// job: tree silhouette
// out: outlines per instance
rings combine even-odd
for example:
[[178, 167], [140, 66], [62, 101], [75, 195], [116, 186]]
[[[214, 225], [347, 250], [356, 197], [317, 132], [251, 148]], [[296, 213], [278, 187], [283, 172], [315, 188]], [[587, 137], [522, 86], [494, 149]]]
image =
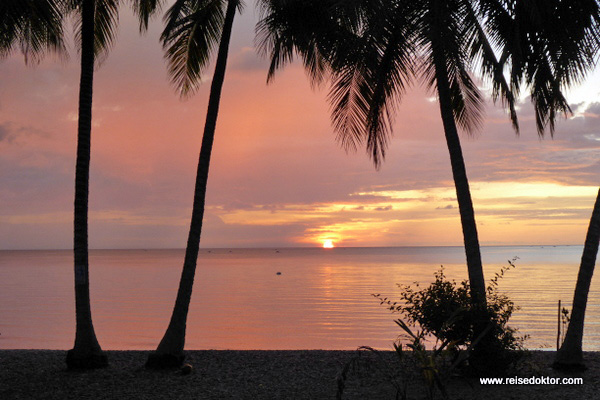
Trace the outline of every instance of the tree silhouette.
[[599, 189], [588, 228], [573, 299], [571, 315], [564, 341], [556, 355], [553, 367], [558, 369], [575, 370], [581, 370], [586, 368], [583, 359], [582, 344], [583, 338], [585, 313], [589, 291], [597, 257], [600, 239], [600, 189]]
[[[108, 364], [107, 358], [100, 346], [96, 337], [92, 321], [89, 288], [88, 231], [88, 207], [92, 117], [93, 82], [95, 64], [98, 57], [107, 53], [115, 39], [115, 33], [118, 17], [119, 0], [74, 0], [69, 3], [70, 11], [77, 14], [77, 39], [80, 45], [81, 59], [81, 70], [79, 98], [74, 211], [74, 263], [76, 314], [76, 334], [74, 346], [67, 354], [66, 361], [68, 368], [77, 369], [89, 369], [103, 367]], [[131, 0], [132, 5], [140, 20], [140, 30], [146, 30], [150, 17], [160, 4], [160, 0]]]
[[162, 38], [171, 77], [174, 84], [184, 96], [192, 94], [200, 83], [201, 74], [208, 64], [213, 50], [218, 44], [218, 53], [210, 90], [209, 101], [197, 170], [192, 213], [183, 267], [175, 304], [168, 327], [155, 352], [151, 353], [146, 363], [146, 367], [156, 369], [173, 367], [181, 365], [185, 357], [184, 350], [188, 310], [191, 298], [200, 242], [210, 161], [215, 134], [222, 87], [224, 82], [230, 38], [235, 14], [242, 4], [239, 0], [179, 0], [169, 9], [166, 19], [167, 23]]
[[[292, 60], [295, 51], [299, 54], [313, 82], [320, 83], [327, 75], [331, 80], [330, 101], [332, 105], [332, 120], [338, 139], [346, 149], [356, 149], [363, 144], [377, 167], [381, 164], [392, 133], [394, 114], [406, 89], [414, 79], [421, 81], [437, 96], [457, 194], [473, 304], [485, 305], [485, 283], [474, 211], [458, 131], [473, 132], [481, 127], [484, 97], [477, 84], [477, 78], [491, 84], [492, 99], [506, 105], [514, 130], [519, 131], [515, 102], [524, 87], [528, 89], [535, 108], [538, 133], [542, 136], [547, 128], [553, 134], [556, 117], [571, 110], [561, 90], [580, 81], [594, 63], [597, 39], [597, 3], [593, 0], [581, 0], [573, 2], [530, 0], [401, 0], [390, 1], [369, 0], [272, 0], [266, 2], [258, 29], [260, 49], [271, 58], [270, 80], [276, 70]], [[564, 30], [557, 32], [557, 25]]]

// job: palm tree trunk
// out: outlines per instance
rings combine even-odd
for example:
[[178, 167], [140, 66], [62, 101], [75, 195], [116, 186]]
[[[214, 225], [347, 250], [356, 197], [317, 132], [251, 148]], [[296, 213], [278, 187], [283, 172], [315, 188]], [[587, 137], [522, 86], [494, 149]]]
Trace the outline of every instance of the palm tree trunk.
[[75, 368], [86, 369], [103, 367], [107, 365], [107, 357], [103, 352], [97, 340], [92, 322], [89, 291], [88, 234], [88, 211], [89, 177], [91, 145], [92, 96], [93, 88], [94, 56], [94, 28], [95, 0], [82, 0], [82, 31], [81, 72], [79, 102], [78, 136], [75, 185], [74, 216], [74, 266], [76, 310], [76, 335], [74, 347], [68, 352], [66, 361], [68, 368]]
[[473, 348], [470, 358], [471, 364], [477, 369], [486, 370], [490, 367], [487, 363], [491, 358], [486, 350], [492, 348], [493, 336], [485, 333], [490, 321], [487, 315], [487, 307], [485, 283], [473, 206], [461, 147], [451, 101], [451, 94], [444, 50], [434, 46], [433, 53], [436, 75], [436, 79], [438, 94], [438, 100], [451, 162], [451, 166], [457, 195], [467, 262], [472, 307], [476, 317], [474, 321], [472, 342], [478, 344]]
[[213, 78], [210, 93], [206, 119], [198, 164], [191, 221], [182, 273], [176, 300], [171, 319], [164, 336], [155, 352], [150, 355], [146, 363], [147, 368], [167, 368], [181, 365], [185, 357], [184, 350], [187, 316], [191, 298], [200, 242], [210, 161], [214, 138], [222, 88], [225, 75], [229, 45], [234, 18], [237, 6], [237, 0], [229, 0], [228, 4]]
[[461, 221], [466, 255], [468, 272], [472, 300], [474, 305], [485, 306], [486, 302], [486, 291], [477, 230], [472, 200], [461, 147], [456, 124], [452, 109], [450, 87], [443, 50], [437, 51], [433, 50], [440, 110], [444, 128], [446, 140], [450, 156], [452, 170], [456, 191]]
[[579, 370], [586, 369], [583, 360], [582, 342], [583, 338], [585, 313], [589, 291], [594, 270], [599, 247], [600, 237], [600, 188], [599, 190], [590, 221], [587, 233], [575, 290], [574, 295], [570, 320], [564, 341], [556, 355], [553, 367], [559, 369]]

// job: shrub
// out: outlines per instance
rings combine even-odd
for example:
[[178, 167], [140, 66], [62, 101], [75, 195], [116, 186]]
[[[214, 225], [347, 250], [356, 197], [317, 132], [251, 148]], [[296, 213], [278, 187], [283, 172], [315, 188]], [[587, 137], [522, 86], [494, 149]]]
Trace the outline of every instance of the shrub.
[[[519, 358], [522, 353], [525, 336], [519, 337], [516, 329], [508, 326], [508, 322], [514, 311], [519, 309], [509, 297], [498, 292], [498, 282], [507, 270], [515, 267], [512, 260], [496, 274], [486, 289], [487, 307], [483, 308], [472, 305], [469, 285], [468, 281], [457, 282], [446, 278], [442, 267], [435, 274], [435, 281], [423, 289], [417, 282], [414, 287], [398, 285], [402, 288], [400, 304], [377, 295], [373, 295], [394, 312], [399, 312], [409, 326], [418, 326], [425, 334], [434, 336], [440, 342], [452, 343], [457, 353], [472, 348], [468, 359], [475, 372], [488, 376], [502, 374]], [[481, 334], [483, 326], [485, 334]]]

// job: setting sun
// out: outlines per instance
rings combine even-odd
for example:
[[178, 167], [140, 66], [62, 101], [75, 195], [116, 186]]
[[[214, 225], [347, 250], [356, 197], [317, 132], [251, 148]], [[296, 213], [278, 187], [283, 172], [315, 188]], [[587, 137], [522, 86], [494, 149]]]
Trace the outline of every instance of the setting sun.
[[334, 245], [332, 240], [331, 239], [327, 239], [323, 241], [323, 248], [334, 248]]

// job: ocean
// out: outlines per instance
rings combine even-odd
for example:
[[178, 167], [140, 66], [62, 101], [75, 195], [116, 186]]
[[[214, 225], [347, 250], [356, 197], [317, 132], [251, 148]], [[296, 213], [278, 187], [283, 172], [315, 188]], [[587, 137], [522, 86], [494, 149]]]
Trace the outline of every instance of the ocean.
[[[351, 350], [363, 345], [388, 350], [401, 331], [393, 321], [396, 317], [371, 295], [376, 293], [397, 300], [401, 285], [431, 282], [442, 264], [448, 277], [460, 281], [467, 277], [463, 247], [390, 247], [386, 248], [351, 248], [201, 249], [188, 321], [186, 345], [188, 349], [328, 349]], [[91, 250], [90, 255], [90, 278], [93, 321], [100, 344], [106, 350], [150, 350], [156, 347], [168, 323], [176, 293], [184, 254], [184, 250]], [[69, 349], [73, 346], [75, 325], [72, 252], [64, 250], [50, 251], [0, 251], [0, 349]], [[530, 336], [525, 346], [532, 349], [550, 349], [556, 346], [558, 300], [570, 308], [582, 250], [582, 246], [507, 246], [481, 248], [487, 281], [515, 256], [516, 269], [511, 269], [499, 283], [499, 291], [508, 295], [521, 309], [515, 313], [510, 324]], [[596, 278], [592, 284], [587, 308], [584, 350], [600, 351], [600, 286]]]

